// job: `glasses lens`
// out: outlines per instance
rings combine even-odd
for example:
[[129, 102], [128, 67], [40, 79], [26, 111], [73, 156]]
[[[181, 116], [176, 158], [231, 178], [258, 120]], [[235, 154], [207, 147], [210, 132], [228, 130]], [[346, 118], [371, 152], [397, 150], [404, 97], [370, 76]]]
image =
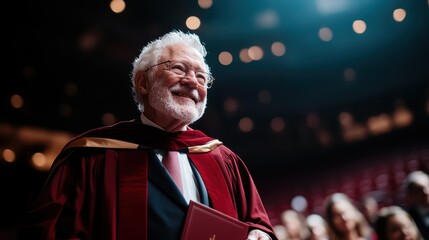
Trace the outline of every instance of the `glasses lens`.
[[185, 62], [177, 61], [172, 61], [170, 65], [170, 70], [174, 73], [178, 75], [183, 76], [187, 75], [191, 69], [194, 71], [195, 76], [197, 80], [200, 85], [205, 85], [207, 81], [210, 77], [209, 74], [202, 71], [196, 71], [187, 64]]
[[170, 70], [176, 74], [181, 75], [186, 75], [186, 74], [189, 70], [189, 68], [185, 63], [176, 61], [172, 61], [170, 66]]

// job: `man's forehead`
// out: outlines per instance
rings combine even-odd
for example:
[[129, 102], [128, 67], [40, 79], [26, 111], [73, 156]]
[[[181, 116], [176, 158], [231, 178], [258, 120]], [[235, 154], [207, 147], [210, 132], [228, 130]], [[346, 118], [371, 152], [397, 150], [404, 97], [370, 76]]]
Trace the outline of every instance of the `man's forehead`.
[[197, 61], [202, 63], [205, 61], [204, 60], [201, 54], [198, 50], [191, 46], [186, 44], [175, 44], [173, 45], [169, 45], [165, 50], [163, 56], [163, 58], [180, 58], [183, 60], [188, 60], [193, 62]]

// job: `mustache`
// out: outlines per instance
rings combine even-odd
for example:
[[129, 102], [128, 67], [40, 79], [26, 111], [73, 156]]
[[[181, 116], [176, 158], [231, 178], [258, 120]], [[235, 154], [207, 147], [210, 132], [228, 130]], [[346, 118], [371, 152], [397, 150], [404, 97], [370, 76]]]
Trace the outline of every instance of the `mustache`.
[[193, 99], [198, 100], [196, 101], [201, 101], [201, 98], [197, 90], [180, 84], [176, 84], [170, 88], [170, 91], [191, 97]]

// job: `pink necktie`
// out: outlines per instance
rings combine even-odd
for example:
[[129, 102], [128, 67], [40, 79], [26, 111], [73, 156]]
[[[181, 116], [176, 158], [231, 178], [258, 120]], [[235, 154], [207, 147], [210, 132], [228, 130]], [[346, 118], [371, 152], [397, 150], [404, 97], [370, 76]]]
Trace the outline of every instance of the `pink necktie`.
[[164, 156], [162, 162], [162, 163], [167, 170], [174, 181], [181, 192], [183, 192], [182, 185], [180, 167], [178, 155], [178, 152], [174, 151], [167, 151]]

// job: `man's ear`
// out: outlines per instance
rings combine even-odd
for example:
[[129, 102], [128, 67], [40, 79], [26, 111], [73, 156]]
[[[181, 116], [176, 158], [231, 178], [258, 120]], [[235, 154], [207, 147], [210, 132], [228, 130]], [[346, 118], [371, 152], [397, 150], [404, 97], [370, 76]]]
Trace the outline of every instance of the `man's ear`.
[[139, 92], [143, 95], [146, 95], [148, 92], [148, 81], [147, 76], [144, 71], [138, 71], [135, 76], [134, 82], [135, 80], [135, 86], [138, 91]]

